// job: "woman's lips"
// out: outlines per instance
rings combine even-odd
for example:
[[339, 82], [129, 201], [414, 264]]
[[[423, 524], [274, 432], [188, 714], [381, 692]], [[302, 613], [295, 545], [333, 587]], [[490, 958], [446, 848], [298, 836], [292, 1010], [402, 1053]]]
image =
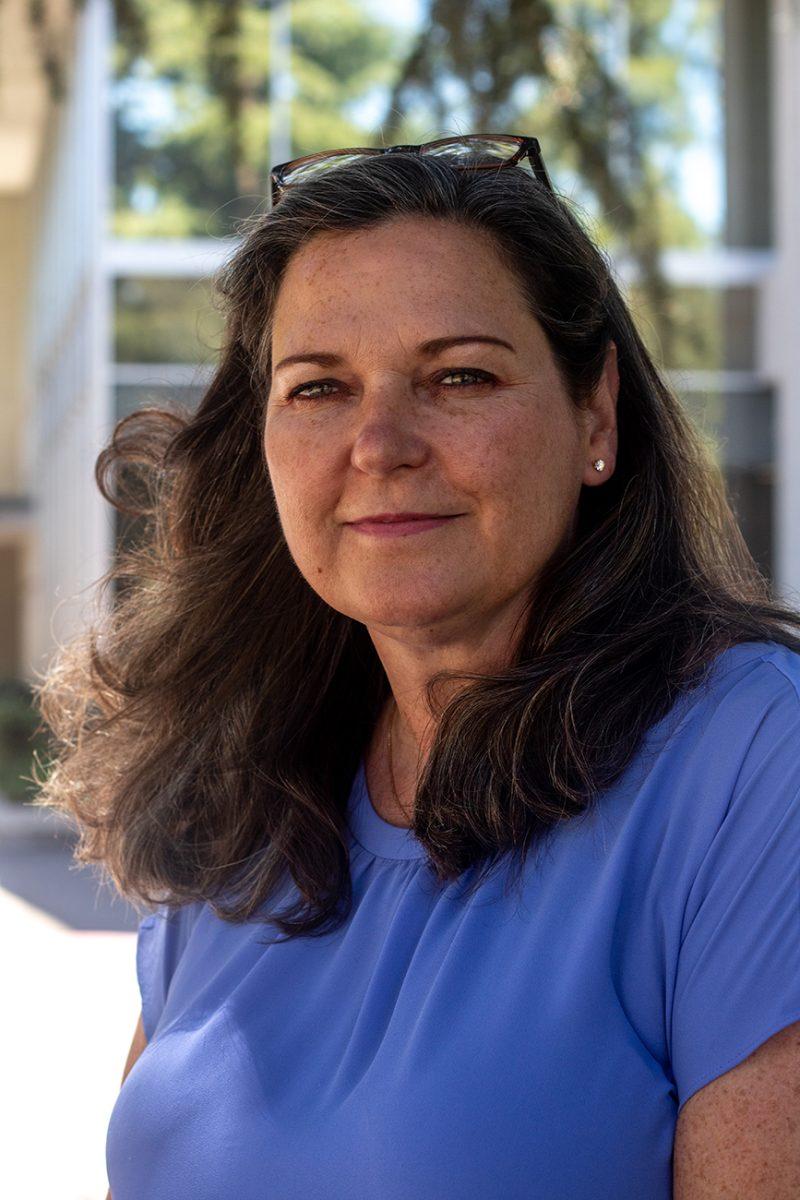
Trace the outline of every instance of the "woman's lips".
[[451, 516], [395, 521], [368, 521], [351, 523], [348, 527], [358, 532], [378, 537], [397, 537], [421, 532], [439, 527], [458, 518], [462, 513]]

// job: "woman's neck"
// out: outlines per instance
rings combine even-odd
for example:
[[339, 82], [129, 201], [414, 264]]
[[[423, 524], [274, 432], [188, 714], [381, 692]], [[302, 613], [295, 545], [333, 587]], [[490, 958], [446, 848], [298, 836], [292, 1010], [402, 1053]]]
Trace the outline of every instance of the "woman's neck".
[[391, 696], [379, 716], [365, 756], [365, 775], [370, 798], [376, 812], [390, 824], [407, 828], [412, 824], [417, 782], [422, 765], [420, 749], [409, 737], [398, 718], [400, 714]]

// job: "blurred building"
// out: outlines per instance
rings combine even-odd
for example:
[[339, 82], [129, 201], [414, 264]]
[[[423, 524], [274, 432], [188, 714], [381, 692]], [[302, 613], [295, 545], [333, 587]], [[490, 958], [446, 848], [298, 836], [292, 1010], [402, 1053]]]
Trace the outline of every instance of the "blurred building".
[[[121, 529], [99, 492], [92, 475], [96, 456], [120, 415], [162, 394], [196, 399], [208, 370], [187, 352], [186, 361], [172, 361], [157, 349], [165, 323], [193, 325], [192, 298], [233, 247], [222, 239], [119, 240], [109, 234], [113, 189], [113, 147], [108, 116], [113, 22], [110, 0], [58, 1], [37, 6], [8, 0], [0, 9], [0, 333], [4, 365], [0, 396], [0, 674], [29, 678], [44, 667], [54, 644], [66, 639], [91, 616], [94, 583], [108, 567]], [[664, 258], [667, 277], [683, 289], [711, 290], [724, 309], [724, 355], [707, 370], [677, 371], [674, 382], [691, 410], [714, 412], [714, 431], [722, 438], [725, 473], [742, 527], [757, 560], [785, 599], [800, 604], [800, 342], [795, 332], [794, 291], [800, 276], [800, 12], [794, 0], [727, 0], [723, 22], [727, 211], [724, 247], [712, 251], [669, 251]], [[150, 320], [154, 361], [131, 361], [126, 355], [126, 322]]]

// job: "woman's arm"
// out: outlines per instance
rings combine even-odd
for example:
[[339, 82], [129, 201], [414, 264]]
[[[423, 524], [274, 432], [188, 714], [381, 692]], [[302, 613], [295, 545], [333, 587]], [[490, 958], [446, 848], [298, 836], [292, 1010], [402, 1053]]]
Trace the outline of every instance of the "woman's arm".
[[673, 1200], [714, 1200], [722, 1196], [746, 1196], [754, 1200], [792, 1200], [800, 1195], [800, 1091], [800, 1022], [794, 1022], [767, 1040], [748, 1058], [692, 1095], [678, 1117], [674, 1149]]

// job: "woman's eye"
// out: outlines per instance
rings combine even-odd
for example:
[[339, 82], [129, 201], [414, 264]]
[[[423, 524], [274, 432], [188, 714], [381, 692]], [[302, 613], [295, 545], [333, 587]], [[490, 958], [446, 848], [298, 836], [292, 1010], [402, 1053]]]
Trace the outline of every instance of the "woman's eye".
[[[441, 377], [440, 382], [449, 377], [460, 376], [470, 376], [480, 382], [491, 382], [494, 378], [488, 373], [481, 370], [461, 368], [457, 369], [450, 369]], [[450, 385], [459, 387], [464, 386], [470, 386], [470, 384], [462, 384]]]
[[328, 386], [335, 387], [335, 381], [327, 380], [309, 381], [308, 382], [298, 385], [288, 393], [288, 398], [300, 397], [302, 399], [315, 399], [320, 398], [317, 396], [301, 396], [300, 393], [312, 388], [319, 388]]
[[[481, 370], [461, 368], [455, 369], [451, 368], [439, 375], [435, 381], [437, 386], [445, 386], [445, 390], [452, 390], [456, 388], [474, 386], [475, 382], [480, 383], [489, 383], [493, 382], [494, 377], [487, 372]], [[326, 398], [331, 392], [325, 393], [318, 392], [312, 395], [303, 394], [313, 389], [337, 388], [337, 381], [323, 379], [302, 383], [290, 390], [287, 398], [311, 401]], [[444, 385], [444, 379], [460, 377], [467, 377], [467, 382]]]

